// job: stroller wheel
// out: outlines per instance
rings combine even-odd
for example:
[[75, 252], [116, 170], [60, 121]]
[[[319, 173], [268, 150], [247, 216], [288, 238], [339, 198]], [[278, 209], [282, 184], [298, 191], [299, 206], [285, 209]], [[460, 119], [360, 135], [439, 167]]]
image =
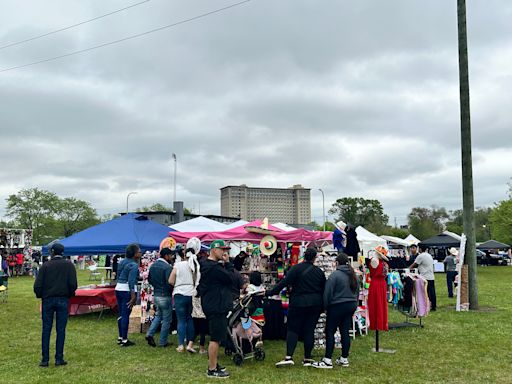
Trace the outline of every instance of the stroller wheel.
[[242, 355], [237, 353], [233, 357], [233, 361], [236, 366], [241, 366], [243, 364], [244, 360], [243, 356]]
[[265, 358], [265, 351], [261, 348], [256, 348], [254, 352], [254, 356], [255, 360], [259, 361], [263, 361]]

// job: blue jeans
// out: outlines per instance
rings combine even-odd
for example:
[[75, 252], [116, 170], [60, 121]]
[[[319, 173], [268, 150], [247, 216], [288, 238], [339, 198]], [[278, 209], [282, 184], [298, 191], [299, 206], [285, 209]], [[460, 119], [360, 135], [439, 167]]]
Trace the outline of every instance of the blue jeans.
[[168, 344], [168, 337], [172, 320], [172, 298], [169, 296], [164, 297], [156, 296], [154, 298], [154, 302], [156, 309], [156, 313], [152, 323], [147, 333], [147, 336], [154, 336], [159, 326], [161, 323], [160, 342], [161, 346]]
[[68, 317], [68, 310], [69, 298], [65, 297], [50, 297], [42, 300], [42, 361], [47, 362], [49, 361], [49, 353], [51, 330], [52, 332], [54, 313], [56, 318], [56, 334], [57, 332], [56, 342], [55, 361], [62, 361], [64, 358], [63, 354], [65, 338], [65, 333]]
[[194, 323], [192, 317], [192, 296], [187, 296], [176, 294], [174, 297], [174, 302], [176, 311], [177, 319], [177, 328], [179, 345], [184, 345], [185, 339], [189, 342], [193, 342], [195, 337]]
[[123, 339], [123, 340], [127, 340], [128, 336], [129, 316], [130, 318], [131, 310], [127, 305], [130, 300], [131, 296], [130, 292], [124, 291], [116, 291], [116, 296], [118, 308], [119, 316], [117, 320], [118, 326], [119, 337]]

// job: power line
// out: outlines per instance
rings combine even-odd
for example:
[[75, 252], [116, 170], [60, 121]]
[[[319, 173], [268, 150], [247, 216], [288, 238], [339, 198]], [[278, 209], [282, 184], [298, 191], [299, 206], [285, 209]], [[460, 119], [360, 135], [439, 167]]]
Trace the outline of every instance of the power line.
[[3, 69], [0, 69], [0, 73], [6, 72], [18, 69], [36, 65], [52, 61], [87, 52], [136, 38], [160, 31], [203, 18], [243, 4], [252, 1], [250, 0], [245, 0], [220, 8], [183, 20], [170, 24], [137, 34], [95, 46], [61, 55], [25, 64]]
[[91, 19], [87, 20], [65, 27], [49, 32], [36, 36], [22, 40], [2, 46], [0, 46], [0, 50], [1, 50], [35, 40], [60, 32], [71, 29], [84, 24], [101, 19], [106, 17], [126, 10], [148, 2], [151, 0], [145, 0], [131, 5], [108, 13], [100, 16], [95, 17]]

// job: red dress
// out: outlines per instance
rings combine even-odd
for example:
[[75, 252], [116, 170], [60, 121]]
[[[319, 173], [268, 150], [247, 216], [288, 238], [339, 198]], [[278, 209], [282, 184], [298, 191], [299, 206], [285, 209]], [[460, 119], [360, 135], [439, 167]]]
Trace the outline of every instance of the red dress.
[[387, 275], [388, 267], [386, 262], [379, 260], [378, 266], [374, 269], [370, 264], [370, 275], [371, 281], [368, 294], [368, 309], [370, 322], [369, 326], [370, 330], [388, 330], [388, 314], [387, 291]]

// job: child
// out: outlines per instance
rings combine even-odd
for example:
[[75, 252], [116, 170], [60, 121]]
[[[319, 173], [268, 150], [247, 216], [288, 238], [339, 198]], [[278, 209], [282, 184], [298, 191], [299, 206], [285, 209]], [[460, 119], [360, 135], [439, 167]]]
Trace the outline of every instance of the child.
[[253, 312], [250, 317], [254, 320], [263, 325], [265, 321], [263, 310], [262, 295], [258, 295], [259, 292], [264, 293], [264, 288], [262, 284], [262, 277], [261, 273], [257, 271], [252, 271], [249, 276], [249, 284], [247, 288], [247, 293], [252, 294], [252, 301], [256, 309]]

